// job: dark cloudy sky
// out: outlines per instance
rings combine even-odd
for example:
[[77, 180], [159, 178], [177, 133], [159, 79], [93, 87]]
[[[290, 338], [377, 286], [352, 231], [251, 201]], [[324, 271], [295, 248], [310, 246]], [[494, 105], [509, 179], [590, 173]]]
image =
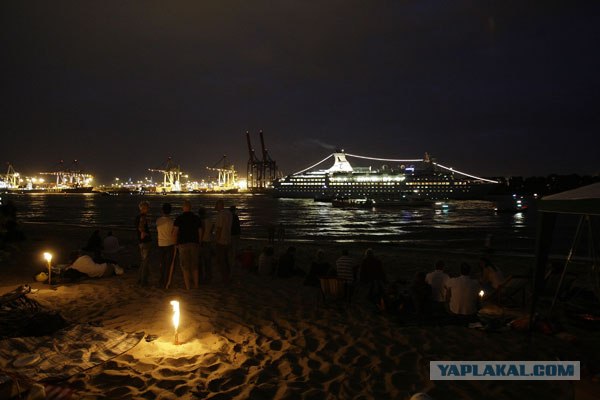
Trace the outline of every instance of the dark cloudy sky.
[[550, 173], [600, 173], [599, 107], [600, 103], [600, 1], [455, 0], [451, 1], [278, 0], [268, 1], [114, 1], [4, 1], [0, 6], [2, 68], [0, 161], [10, 161], [22, 173], [49, 170], [61, 159], [76, 159], [106, 182], [114, 177], [144, 177], [146, 168], [157, 167], [170, 155], [196, 177], [225, 154], [245, 173], [247, 157], [245, 131], [250, 129], [255, 146], [259, 147], [257, 131], [263, 128], [268, 149], [284, 173], [294, 172], [330, 154], [329, 146], [340, 146], [350, 153], [394, 158], [421, 157], [426, 150], [442, 163], [480, 175], [546, 175]]

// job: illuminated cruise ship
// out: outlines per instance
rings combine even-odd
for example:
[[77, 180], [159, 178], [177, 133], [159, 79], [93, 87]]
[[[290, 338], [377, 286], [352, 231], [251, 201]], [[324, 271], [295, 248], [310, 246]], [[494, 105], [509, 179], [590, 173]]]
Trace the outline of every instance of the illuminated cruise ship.
[[[315, 164], [303, 170], [279, 179], [273, 182], [274, 196], [285, 198], [321, 198], [325, 199], [344, 198], [354, 199], [365, 198], [372, 199], [382, 202], [399, 202], [421, 200], [480, 199], [495, 186], [497, 182], [458, 171], [435, 162], [427, 154], [421, 159], [398, 160], [367, 157], [349, 154], [342, 151], [332, 154]], [[353, 167], [346, 157], [353, 157], [382, 163], [380, 167]], [[327, 169], [314, 169], [333, 156], [334, 165]]]

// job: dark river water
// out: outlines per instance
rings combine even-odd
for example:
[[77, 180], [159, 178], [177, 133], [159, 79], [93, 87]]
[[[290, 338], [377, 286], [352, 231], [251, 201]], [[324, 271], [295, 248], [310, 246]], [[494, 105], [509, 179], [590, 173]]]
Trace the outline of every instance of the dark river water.
[[242, 237], [259, 239], [266, 238], [269, 224], [284, 225], [286, 238], [297, 241], [309, 241], [383, 243], [426, 246], [454, 246], [458, 248], [482, 246], [487, 235], [493, 235], [493, 245], [498, 248], [529, 252], [533, 250], [535, 238], [536, 213], [534, 209], [521, 213], [494, 213], [494, 202], [480, 201], [452, 201], [450, 210], [443, 211], [432, 208], [383, 208], [353, 209], [337, 208], [328, 203], [315, 202], [311, 199], [277, 199], [262, 195], [241, 194], [223, 195], [132, 195], [104, 196], [96, 194], [4, 194], [3, 201], [11, 200], [18, 208], [20, 221], [27, 223], [39, 223], [78, 226], [102, 229], [133, 229], [133, 220], [138, 211], [137, 204], [144, 199], [150, 203], [152, 216], [159, 217], [161, 204], [166, 201], [172, 203], [175, 216], [181, 211], [180, 204], [185, 199], [191, 200], [194, 211], [203, 206], [212, 211], [217, 198], [224, 198], [226, 206], [237, 205], [242, 225]]

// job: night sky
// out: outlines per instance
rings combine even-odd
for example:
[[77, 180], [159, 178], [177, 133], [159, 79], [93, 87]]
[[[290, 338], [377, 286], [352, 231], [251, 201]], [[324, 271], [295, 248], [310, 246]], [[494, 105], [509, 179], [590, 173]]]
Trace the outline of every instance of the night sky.
[[326, 1], [115, 1], [4, 1], [0, 6], [2, 68], [0, 161], [12, 163], [22, 174], [50, 170], [61, 160], [77, 159], [103, 183], [117, 177], [143, 177], [171, 156], [191, 175], [199, 178], [225, 154], [244, 176], [248, 157], [245, 134], [249, 129], [256, 149], [260, 147], [257, 131], [263, 129], [268, 149], [284, 173], [295, 172], [327, 156], [336, 146], [355, 154], [393, 158], [419, 158], [427, 151], [443, 164], [481, 176], [538, 175], [600, 172], [600, 1], [426, 1]]

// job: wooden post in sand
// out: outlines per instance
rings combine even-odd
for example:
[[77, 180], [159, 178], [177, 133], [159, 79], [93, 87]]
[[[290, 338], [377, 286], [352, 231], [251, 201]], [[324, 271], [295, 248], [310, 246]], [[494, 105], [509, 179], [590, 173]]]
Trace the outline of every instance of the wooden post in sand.
[[172, 260], [169, 271], [167, 282], [166, 281], [165, 289], [168, 289], [171, 283], [172, 279], [173, 272], [174, 268], [175, 260], [177, 252], [177, 245], [174, 245], [174, 250]]

